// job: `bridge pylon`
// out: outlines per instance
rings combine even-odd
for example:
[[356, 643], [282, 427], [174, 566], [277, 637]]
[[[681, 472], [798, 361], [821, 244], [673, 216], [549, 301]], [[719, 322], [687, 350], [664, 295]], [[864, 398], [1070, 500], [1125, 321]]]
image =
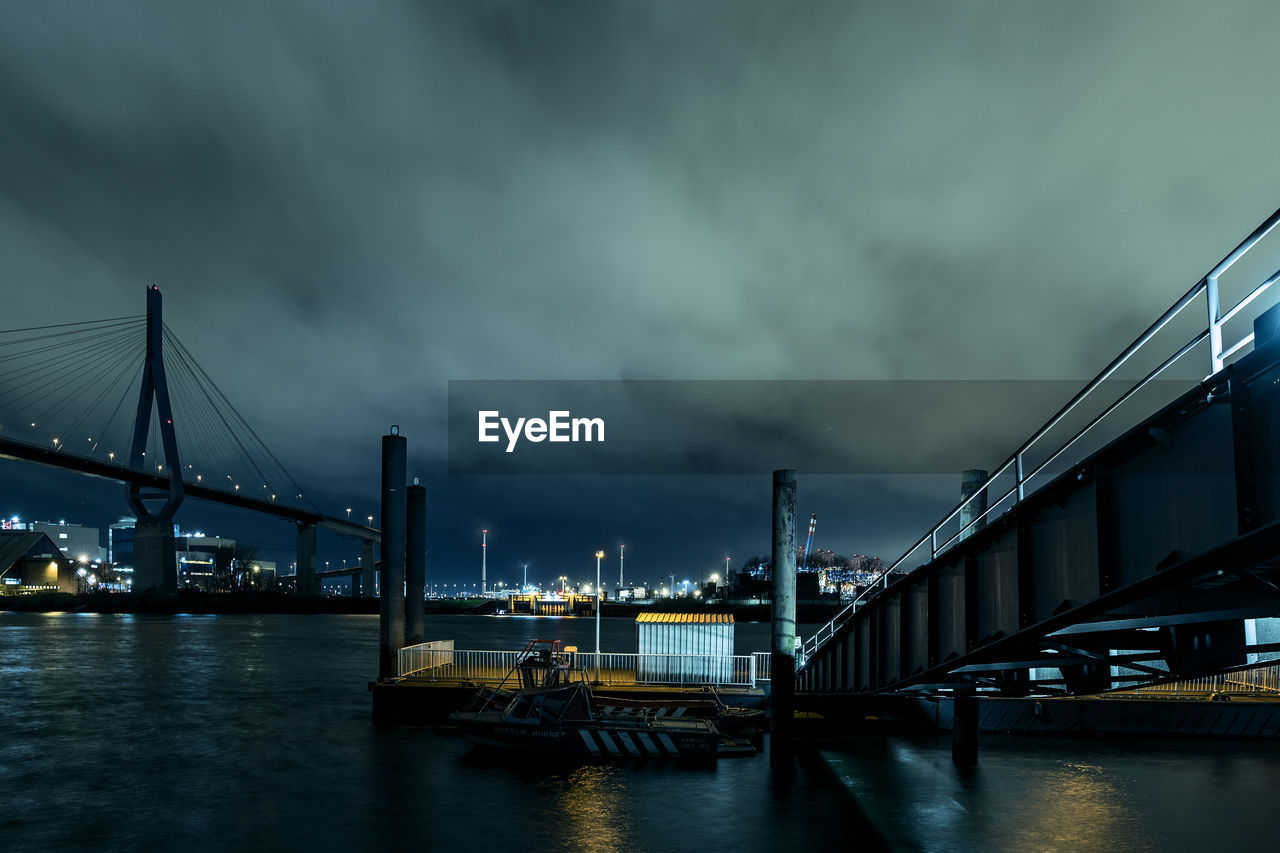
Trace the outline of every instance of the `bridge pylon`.
[[[177, 572], [173, 526], [173, 518], [184, 497], [182, 474], [163, 358], [163, 332], [161, 292], [152, 284], [147, 291], [146, 351], [129, 463], [134, 470], [146, 471], [167, 469], [168, 489], [147, 488], [131, 481], [126, 488], [127, 502], [137, 518], [134, 533], [134, 591], [152, 589], [168, 593], [177, 592]], [[153, 400], [155, 405], [163, 452], [163, 463], [146, 458], [145, 451], [149, 434]]]

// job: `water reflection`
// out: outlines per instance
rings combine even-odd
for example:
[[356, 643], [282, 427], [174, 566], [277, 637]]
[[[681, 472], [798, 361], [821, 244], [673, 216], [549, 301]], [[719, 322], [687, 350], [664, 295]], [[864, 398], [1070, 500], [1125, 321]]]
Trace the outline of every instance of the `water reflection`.
[[614, 765], [587, 765], [575, 769], [566, 776], [548, 782], [556, 791], [557, 806], [551, 813], [552, 824], [558, 827], [564, 842], [572, 849], [597, 853], [609, 853], [634, 849], [638, 846], [632, 836], [632, 822], [624, 806], [623, 786], [620, 777], [623, 769]]

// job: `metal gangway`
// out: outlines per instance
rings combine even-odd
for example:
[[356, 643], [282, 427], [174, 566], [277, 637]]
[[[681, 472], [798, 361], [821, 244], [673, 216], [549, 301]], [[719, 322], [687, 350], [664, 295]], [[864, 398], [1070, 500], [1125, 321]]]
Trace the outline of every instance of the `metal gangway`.
[[1280, 423], [1280, 308], [1279, 210], [1205, 275], [887, 569], [883, 577], [802, 644], [797, 663], [798, 691], [816, 693], [938, 692], [973, 691], [1012, 695], [1080, 694], [1185, 676], [1197, 677], [1280, 651], [1280, 644], [1258, 636], [1258, 619], [1280, 615], [1280, 467], [1274, 439]]

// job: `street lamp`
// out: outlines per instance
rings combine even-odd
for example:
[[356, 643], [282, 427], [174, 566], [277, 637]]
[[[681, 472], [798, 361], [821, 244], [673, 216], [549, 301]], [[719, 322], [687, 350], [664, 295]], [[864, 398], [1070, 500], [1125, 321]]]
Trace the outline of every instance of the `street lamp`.
[[348, 507], [345, 511], [346, 511], [348, 521], [350, 520], [350, 516], [352, 511], [352, 508]]
[[596, 596], [595, 608], [596, 612], [595, 637], [595, 648], [596, 682], [598, 683], [600, 679], [600, 669], [599, 665], [600, 647], [600, 628], [601, 606], [600, 585], [601, 561], [604, 556], [604, 550], [598, 550], [595, 555], [597, 560], [597, 573]]

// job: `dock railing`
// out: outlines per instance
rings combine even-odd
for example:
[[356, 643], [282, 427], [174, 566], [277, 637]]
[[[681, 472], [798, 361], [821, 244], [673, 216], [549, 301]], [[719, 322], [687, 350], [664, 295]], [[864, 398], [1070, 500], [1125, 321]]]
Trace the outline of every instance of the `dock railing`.
[[[574, 652], [570, 655], [574, 669], [582, 671], [586, 680], [612, 685], [637, 684], [689, 686], [701, 685], [755, 687], [758, 681], [768, 677], [768, 653], [743, 655], [698, 655]], [[514, 651], [455, 650], [450, 640], [405, 647], [399, 654], [399, 676], [429, 681], [464, 681], [489, 684], [501, 683], [510, 674], [522, 652]], [[764, 660], [764, 675], [760, 674], [761, 656]]]
[[771, 652], [756, 652], [752, 655], [755, 661], [756, 675], [756, 681], [771, 681]]
[[[906, 575], [931, 561], [1057, 477], [1133, 424], [1116, 414], [1139, 393], [1167, 374], [1193, 351], [1204, 360], [1196, 373], [1208, 367], [1207, 379], [1222, 370], [1230, 360], [1243, 356], [1254, 342], [1251, 322], [1276, 303], [1280, 270], [1267, 274], [1274, 268], [1276, 246], [1270, 245], [1224, 281], [1223, 277], [1280, 224], [1280, 211], [1274, 213], [1127, 347], [1008, 458], [971, 495], [960, 502], [834, 618], [803, 643], [796, 666], [803, 667], [865, 601], [891, 585], [891, 575]], [[1188, 339], [1184, 328], [1173, 322], [1194, 304], [1206, 319]], [[1127, 364], [1130, 371], [1154, 364], [1137, 380], [1119, 375]], [[1177, 336], [1172, 344], [1163, 336], [1158, 344], [1152, 342], [1165, 330]], [[1179, 394], [1196, 383], [1193, 379], [1179, 385]], [[1169, 401], [1161, 400], [1151, 411]]]
[[402, 648], [397, 653], [397, 674], [402, 677], [427, 672], [451, 665], [454, 652], [454, 640], [431, 641]]
[[1280, 698], [1280, 665], [1270, 664], [1220, 673], [1209, 676], [1110, 691], [1105, 695], [1110, 696], [1202, 698], [1206, 695], [1226, 695]]

